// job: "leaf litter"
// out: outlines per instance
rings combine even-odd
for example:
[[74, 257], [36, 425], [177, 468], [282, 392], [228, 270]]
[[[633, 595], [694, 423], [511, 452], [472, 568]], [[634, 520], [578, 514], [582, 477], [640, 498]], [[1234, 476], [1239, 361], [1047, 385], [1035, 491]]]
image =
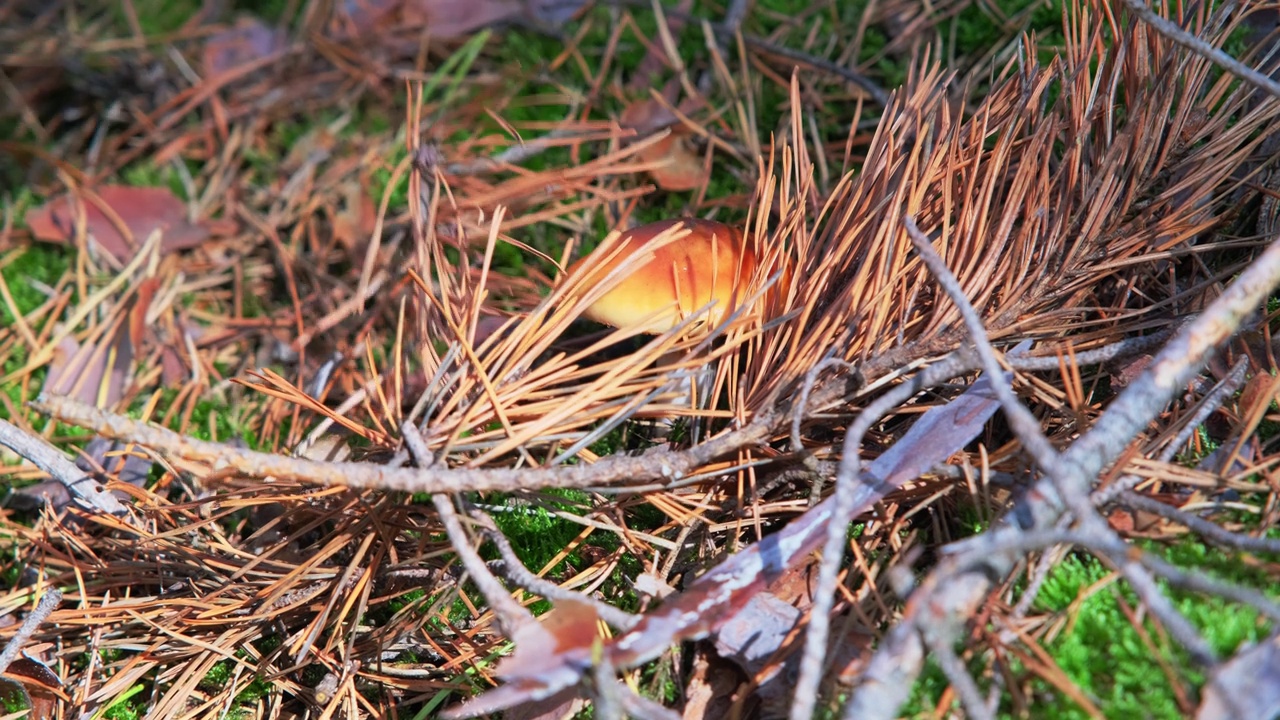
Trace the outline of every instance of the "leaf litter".
[[[967, 342], [958, 307], [941, 296], [899, 227], [908, 214], [930, 235], [1000, 345], [1034, 339], [1038, 369], [1017, 369], [1013, 383], [1055, 442], [1068, 445], [1087, 432], [1111, 400], [1108, 363], [1141, 378], [1128, 344], [1207, 306], [1270, 238], [1249, 224], [1275, 164], [1258, 150], [1273, 131], [1276, 105], [1135, 22], [1115, 26], [1116, 8], [1080, 3], [1068, 7], [1056, 58], [1016, 32], [1027, 17], [1004, 18], [1007, 38], [956, 78], [921, 58], [885, 106], [844, 76], [811, 70], [824, 53], [812, 14], [779, 24], [811, 57], [798, 73], [755, 42], [764, 11], [743, 20], [743, 43], [706, 41], [702, 60], [681, 57], [673, 40], [706, 30], [676, 17], [653, 38], [639, 32], [640, 11], [488, 3], [456, 23], [443, 4], [345, 3], [330, 16], [299, 16], [329, 34], [285, 34], [263, 23], [189, 24], [156, 46], [97, 38], [106, 16], [83, 24], [93, 67], [66, 63], [38, 39], [50, 16], [23, 17], [32, 31], [0, 59], [26, 110], [17, 120], [36, 137], [61, 137], [56, 162], [20, 166], [34, 191], [51, 200], [0, 236], [3, 263], [35, 239], [65, 244], [76, 260], [40, 303], [23, 307], [0, 336], [6, 379], [30, 399], [41, 382], [51, 397], [36, 406], [120, 442], [113, 454], [156, 461], [160, 478], [139, 487], [120, 475], [129, 464], [99, 463], [132, 512], [123, 520], [72, 504], [0, 520], [18, 570], [0, 600], [6, 614], [28, 607], [42, 588], [62, 588], [68, 603], [48, 616], [34, 642], [61, 641], [42, 661], [74, 691], [50, 715], [139, 701], [156, 717], [287, 711], [380, 718], [408, 706], [434, 714], [488, 687], [493, 675], [515, 681], [483, 697], [525, 702], [555, 682], [576, 685], [602, 710], [619, 705], [657, 716], [662, 687], [630, 662], [679, 668], [669, 646], [686, 631], [650, 631], [691, 602], [693, 636], [732, 620], [700, 594], [827, 514], [845, 432], [879, 398], [902, 394], [854, 452], [921, 462], [864, 510], [836, 610], [868, 634], [823, 687], [863, 683], [870, 648], [893, 647], [888, 629], [903, 610], [893, 568], [952, 539], [961, 507], [993, 517], [1012, 506], [1029, 466], [1010, 432], [973, 414], [971, 434], [909, 453], [912, 428], [959, 405], [976, 365], [915, 389], [929, 364]], [[768, 321], [730, 321], [705, 341], [675, 332], [649, 339], [574, 324], [591, 289], [561, 271], [588, 246], [654, 210], [652, 183], [680, 198], [680, 212], [745, 223], [750, 244], [794, 271], [776, 294], [764, 272], [750, 280]], [[1204, 397], [1215, 442], [1250, 448], [1275, 394], [1253, 386], [1237, 403], [1189, 386], [1101, 482], [1182, 513], [1142, 511], [1170, 528], [1211, 521], [1232, 542], [1255, 527], [1232, 520], [1224, 506], [1274, 522], [1268, 445], [1193, 473], [1161, 455]], [[528, 638], [590, 628], [516, 677], [499, 658], [510, 647], [479, 584], [458, 569], [437, 509], [407, 491], [455, 493], [477, 528], [489, 512], [557, 518], [604, 552], [576, 557], [572, 545], [506, 586], [521, 604], [544, 596], [575, 622], [515, 632], [516, 656], [529, 655]], [[738, 683], [718, 683], [703, 706], [785, 712], [792, 699], [770, 680], [796, 669], [816, 590], [794, 593], [745, 571], [738, 621], [782, 623], [750, 650], [722, 633], [717, 653], [737, 664]], [[578, 22], [547, 69], [510, 68], [486, 35], [460, 45], [436, 44], [517, 14]], [[998, 653], [969, 670], [1014, 684], [1005, 706], [1021, 713], [1041, 680], [1095, 708], [1051, 663], [1015, 665]], [[597, 93], [625, 45], [641, 46], [657, 91], [614, 104]], [[920, 53], [958, 3], [926, 17], [892, 2], [872, 11], [909, 29], [877, 56]], [[115, 185], [115, 173], [147, 157], [181, 161], [185, 203], [166, 188]], [[27, 71], [38, 62], [55, 66], [86, 88], [73, 112], [49, 113], [50, 82]], [[718, 402], [706, 410], [679, 405], [674, 377], [709, 365]], [[381, 134], [346, 127], [371, 108], [399, 106], [408, 88], [408, 116]], [[637, 626], [593, 628], [591, 606], [563, 592], [625, 608]], [[1265, 321], [1244, 362], [1254, 378], [1275, 370]], [[8, 398], [18, 433], [70, 432]], [[402, 423], [415, 422], [431, 460], [412, 467], [400, 443]], [[640, 572], [677, 593], [637, 605], [629, 583]], [[176, 435], [55, 400], [64, 394], [176, 430]], [[990, 591], [995, 624], [1012, 616], [1016, 577]], [[521, 102], [559, 106], [561, 121], [521, 120]], [[581, 67], [583, 86], [546, 88], [547, 71]], [[1031, 616], [1019, 641], [1033, 653], [1051, 618]], [[1214, 43], [1229, 30], [1206, 13], [1193, 26]], [[705, 681], [675, 672], [675, 685], [706, 699]], [[814, 121], [838, 105], [844, 114], [836, 133]], [[348, 461], [303, 451], [312, 444], [345, 448]], [[683, 435], [652, 435], [654, 425], [674, 416]], [[324, 129], [288, 130], [328, 110]], [[762, 127], [766, 95], [785, 109]], [[506, 258], [519, 258], [521, 274], [498, 272]], [[727, 172], [745, 188], [712, 188]], [[803, 572], [775, 557], [770, 573]], [[976, 624], [973, 642], [1001, 646]], [[607, 41], [584, 46], [595, 28]]]

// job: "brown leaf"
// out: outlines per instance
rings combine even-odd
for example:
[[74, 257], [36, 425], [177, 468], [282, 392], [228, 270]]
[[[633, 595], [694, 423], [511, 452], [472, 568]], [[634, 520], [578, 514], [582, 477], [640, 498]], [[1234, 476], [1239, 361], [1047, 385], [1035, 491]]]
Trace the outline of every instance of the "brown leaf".
[[59, 696], [64, 700], [68, 699], [61, 689], [62, 685], [61, 679], [43, 662], [25, 654], [14, 659], [0, 678], [0, 696], [6, 708], [12, 708], [20, 705], [29, 710], [25, 717], [31, 720], [42, 720], [55, 717], [55, 712]]
[[503, 713], [504, 720], [568, 720], [578, 715], [585, 706], [586, 702], [578, 688], [569, 688], [544, 699], [518, 705]]
[[[801, 619], [809, 614], [812, 605], [817, 566], [816, 558], [811, 555], [807, 563], [789, 568], [764, 591], [755, 596], [713, 635], [715, 648], [721, 657], [730, 660], [756, 681], [757, 688], [753, 695], [762, 703], [766, 717], [775, 714], [784, 717], [791, 698], [795, 679], [799, 672], [800, 657], [796, 650], [800, 647], [798, 627]], [[846, 668], [861, 667], [874, 636], [866, 629], [858, 627], [833, 641], [827, 657], [843, 675]]]
[[285, 48], [287, 40], [285, 33], [279, 29], [269, 27], [256, 18], [242, 18], [232, 27], [212, 34], [206, 41], [202, 54], [203, 69], [207, 76], [215, 76]]
[[334, 10], [334, 18], [330, 28], [330, 34], [339, 37], [347, 37], [355, 35], [365, 35], [392, 25], [397, 21], [403, 0], [345, 0]]
[[524, 4], [522, 0], [407, 0], [404, 5], [404, 20], [406, 24], [425, 27], [429, 35], [436, 38], [458, 38], [465, 37], [489, 25], [519, 18], [524, 14]]
[[1143, 354], [1127, 360], [1113, 370], [1111, 378], [1113, 387], [1121, 389], [1126, 387], [1139, 377], [1153, 360], [1153, 355]]
[[131, 300], [129, 310], [129, 340], [135, 348], [141, 347], [148, 338], [148, 326], [146, 320], [146, 316], [150, 308], [150, 304], [161, 284], [161, 277], [151, 277], [143, 280], [139, 283], [137, 294]]
[[526, 19], [543, 22], [564, 22], [560, 18], [572, 17], [583, 4], [580, 0], [345, 0], [336, 11], [330, 34], [340, 37], [368, 35], [376, 32], [424, 28], [432, 38], [464, 38], [483, 28], [503, 22]]
[[335, 239], [346, 249], [362, 254], [376, 226], [377, 209], [367, 190], [367, 178], [362, 177], [359, 181], [353, 180], [346, 182], [342, 188], [345, 202], [335, 213], [333, 219], [333, 230]]
[[619, 118], [619, 123], [623, 128], [632, 129], [642, 138], [664, 131], [669, 133], [666, 137], [658, 140], [639, 151], [636, 156], [644, 162], [655, 164], [647, 172], [662, 189], [672, 191], [682, 191], [700, 188], [707, 182], [708, 174], [703, 158], [693, 145], [690, 131], [678, 121], [677, 116], [665, 105], [651, 97], [628, 105]]
[[693, 146], [690, 137], [671, 128], [671, 134], [649, 146], [637, 154], [640, 159], [647, 163], [656, 163], [648, 171], [650, 176], [660, 188], [670, 191], [682, 191], [695, 190], [705, 185], [709, 178], [709, 170], [702, 157]]
[[[121, 332], [114, 337], [104, 337], [101, 341], [102, 347], [82, 346], [72, 337], [64, 338], [55, 349], [43, 387], [43, 392], [51, 394], [69, 396], [90, 404], [98, 405], [99, 393], [103, 391], [102, 398], [106, 407], [114, 404], [122, 395], [129, 363], [133, 355], [133, 347], [128, 338], [128, 333]], [[114, 359], [109, 346], [114, 338], [115, 348]], [[110, 370], [110, 374], [103, 389], [104, 377]], [[107, 362], [113, 363], [108, 370]]]
[[28, 656], [21, 656], [11, 662], [5, 673], [39, 685], [53, 689], [62, 688], [61, 679], [44, 663]]
[[708, 650], [703, 643], [695, 647], [691, 676], [685, 688], [685, 703], [682, 713], [682, 720], [709, 720], [713, 718], [729, 717], [733, 706], [733, 696], [743, 685], [744, 675], [727, 661]]
[[[155, 229], [162, 232], [160, 252], [166, 254], [197, 245], [208, 237], [209, 231], [201, 225], [188, 222], [186, 205], [165, 188], [106, 185], [97, 189], [96, 200], [85, 192], [82, 200], [87, 233], [107, 252], [122, 261], [127, 261]], [[66, 195], [54, 199], [39, 208], [34, 208], [27, 213], [25, 220], [37, 240], [56, 243], [74, 243], [77, 214], [70, 196]], [[106, 207], [119, 218], [128, 234], [124, 235], [99, 205]]]
[[645, 98], [630, 104], [624, 109], [619, 118], [619, 124], [622, 128], [634, 130], [638, 136], [643, 137], [672, 126], [679, 122], [678, 117], [665, 105], [652, 98]]

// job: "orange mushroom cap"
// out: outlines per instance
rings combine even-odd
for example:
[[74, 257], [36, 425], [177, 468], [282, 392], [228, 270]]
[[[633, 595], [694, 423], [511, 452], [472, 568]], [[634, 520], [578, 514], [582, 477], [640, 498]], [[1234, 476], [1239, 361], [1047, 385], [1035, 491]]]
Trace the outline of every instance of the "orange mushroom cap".
[[[633, 328], [652, 335], [666, 332], [714, 300], [715, 304], [697, 321], [699, 326], [716, 327], [749, 295], [747, 284], [752, 280], [757, 264], [755, 252], [745, 243], [741, 230], [719, 222], [687, 218], [654, 222], [622, 232], [617, 244], [602, 250], [608, 257], [592, 269], [584, 285], [590, 287], [602, 282], [618, 267], [634, 264], [620, 281], [583, 312], [583, 317], [614, 327]], [[589, 260], [584, 257], [569, 267], [571, 275]]]

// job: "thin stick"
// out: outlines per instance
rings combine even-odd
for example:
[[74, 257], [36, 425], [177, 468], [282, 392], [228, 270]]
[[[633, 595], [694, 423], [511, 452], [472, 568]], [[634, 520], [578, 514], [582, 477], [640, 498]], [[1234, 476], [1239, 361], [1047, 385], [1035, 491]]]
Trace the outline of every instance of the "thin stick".
[[[443, 493], [432, 494], [433, 503], [457, 556], [493, 610], [504, 632], [508, 637], [513, 636], [517, 628], [536, 621], [532, 614], [515, 600], [507, 590], [488, 569], [487, 565], [472, 545], [470, 539], [460, 521], [450, 496]], [[406, 422], [401, 425], [403, 440], [420, 465], [428, 466], [434, 463], [434, 458], [414, 423]]]
[[431, 493], [477, 491], [509, 491], [543, 488], [577, 488], [606, 485], [622, 481], [633, 484], [649, 481], [672, 482], [681, 479], [709, 461], [767, 439], [770, 428], [778, 419], [776, 413], [762, 413], [741, 429], [730, 431], [683, 451], [661, 450], [638, 456], [611, 456], [593, 464], [531, 468], [394, 468], [371, 463], [349, 462], [324, 462], [260, 452], [181, 435], [170, 430], [105, 411], [67, 397], [43, 395], [30, 406], [65, 422], [91, 429], [106, 437], [134, 442], [166, 454], [255, 477], [275, 477], [279, 479], [349, 487]]
[[[1038, 419], [1017, 399], [1007, 382], [992, 380], [992, 385], [1007, 419], [1024, 449], [1028, 451], [1059, 491], [1061, 500], [1074, 516], [1081, 530], [1100, 540], [1124, 543], [1099, 515], [1090, 501], [1090, 491], [1096, 472], [1081, 480], [1077, 469], [1067, 465], [1042, 431]], [[1207, 665], [1216, 661], [1216, 655], [1211, 646], [1165, 596], [1147, 570], [1123, 555], [1112, 558], [1131, 587], [1151, 611], [1198, 662]], [[913, 245], [930, 271], [959, 310], [987, 374], [999, 378], [1002, 372], [979, 314], [968, 300], [960, 283], [911, 217], [905, 217], [904, 225]]]
[[587, 595], [568, 590], [531, 572], [523, 563], [515, 552], [509, 540], [496, 526], [490, 516], [475, 508], [471, 508], [468, 514], [481, 528], [485, 534], [496, 546], [503, 561], [503, 572], [509, 580], [553, 602], [566, 599], [591, 605], [599, 617], [609, 624], [620, 629], [629, 629], [639, 622], [639, 616], [627, 613]]
[[62, 592], [55, 588], [47, 590], [31, 613], [26, 618], [13, 637], [9, 640], [0, 656], [0, 673], [3, 673], [16, 658], [38, 628], [58, 606], [62, 599]]
[[1190, 33], [1172, 21], [1157, 14], [1149, 8], [1143, 0], [1123, 0], [1124, 4], [1136, 15], [1160, 34], [1172, 41], [1203, 57], [1246, 82], [1280, 100], [1280, 84], [1252, 68], [1245, 65], [1205, 40]]
[[[1041, 480], [1027, 494], [1005, 523], [975, 538], [980, 545], [967, 554], [969, 561], [947, 558], [923, 579], [904, 619], [886, 636], [864, 670], [863, 680], [844, 709], [844, 718], [863, 720], [896, 717], [923, 665], [925, 655], [916, 626], [920, 622], [958, 626], [986, 598], [995, 579], [1006, 576], [1021, 554], [992, 547], [993, 541], [1008, 532], [1023, 538], [1027, 532], [1054, 526], [1064, 510], [1057, 496], [1056, 482]], [[1130, 441], [1150, 423], [1159, 411], [1203, 365], [1212, 349], [1242, 327], [1245, 317], [1256, 310], [1280, 282], [1280, 242], [1274, 240], [1200, 316], [1183, 326], [1136, 380], [1117, 397], [1090, 430], [1063, 453], [1063, 461], [1080, 475], [1065, 479], [1086, 489], [1102, 468], [1116, 460]], [[1169, 580], [1171, 574], [1158, 563], [1149, 564], [1155, 571]]]
[[863, 483], [859, 454], [864, 435], [885, 415], [922, 390], [950, 379], [964, 372], [968, 364], [964, 355], [957, 353], [931, 365], [870, 403], [848, 427], [842, 447], [841, 462], [837, 471], [834, 503], [824, 542], [812, 607], [806, 632], [805, 645], [790, 714], [791, 720], [808, 720], [813, 717], [826, 653], [831, 611], [834, 605], [835, 587], [845, 547], [848, 525], [864, 491], [876, 489]]
[[113, 495], [103, 489], [95, 479], [69, 460], [56, 448], [40, 437], [26, 432], [4, 419], [0, 419], [0, 445], [4, 445], [48, 474], [67, 489], [70, 494], [86, 509], [93, 509], [116, 516], [124, 516], [127, 512], [126, 507]]

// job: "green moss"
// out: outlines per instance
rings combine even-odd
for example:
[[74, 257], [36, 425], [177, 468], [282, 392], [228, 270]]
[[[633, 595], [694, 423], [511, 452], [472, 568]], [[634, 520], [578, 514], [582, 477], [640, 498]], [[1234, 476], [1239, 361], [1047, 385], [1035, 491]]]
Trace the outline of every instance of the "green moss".
[[[1141, 605], [1122, 580], [1101, 589], [1073, 606], [1086, 589], [1110, 575], [1110, 569], [1091, 555], [1070, 555], [1055, 567], [1041, 589], [1034, 606], [1040, 613], [1074, 613], [1065, 631], [1043, 646], [1071, 681], [1109, 717], [1178, 718], [1183, 716], [1163, 668], [1122, 610], [1116, 594], [1132, 609]], [[1177, 592], [1160, 583], [1178, 611], [1187, 617], [1220, 656], [1229, 657], [1244, 644], [1259, 642], [1270, 636], [1273, 626], [1253, 610], [1216, 598]], [[1280, 582], [1233, 554], [1206, 547], [1199, 541], [1190, 538], [1168, 546], [1145, 542], [1139, 545], [1175, 564], [1258, 589], [1271, 596], [1280, 595]], [[949, 683], [939, 668], [929, 662], [916, 683], [903, 717], [929, 717]], [[1085, 711], [1044, 681], [1032, 676], [1029, 680], [1036, 717], [1087, 718]], [[1205, 679], [1181, 648], [1165, 642], [1148, 619], [1146, 630], [1162, 659], [1189, 687], [1197, 688]], [[1017, 662], [1010, 662], [1015, 674], [1030, 672]], [[981, 678], [986, 669], [975, 665], [970, 671]]]
[[[192, 410], [186, 432], [193, 438], [223, 442], [236, 438], [243, 440], [250, 449], [260, 449], [260, 444], [252, 426], [254, 414], [258, 410], [249, 403], [236, 403], [225, 395], [219, 396], [206, 393], [202, 399], [198, 400]], [[178, 388], [167, 388], [161, 391], [161, 398], [157, 404], [158, 411], [152, 420], [156, 421], [177, 400]], [[141, 405], [144, 399], [140, 399], [137, 407], [131, 408], [131, 412], [135, 417], [141, 410]], [[173, 423], [175, 427], [181, 421], [181, 414], [176, 414]]]
[[[123, 169], [120, 173], [120, 179], [124, 184], [136, 187], [163, 187], [171, 191], [175, 197], [185, 201], [190, 199], [187, 194], [187, 189], [182, 177], [172, 164], [157, 166], [148, 160], [135, 163]], [[188, 167], [188, 171], [193, 175], [199, 172], [198, 167]]]
[[[37, 285], [53, 287], [66, 272], [71, 262], [72, 252], [65, 246], [39, 243], [28, 246], [11, 262], [0, 269], [19, 313], [26, 315], [47, 301], [48, 297]], [[0, 303], [0, 326], [11, 327], [16, 320], [6, 303]]]
[[274, 23], [283, 20], [284, 11], [289, 4], [289, 0], [234, 0], [232, 7], [235, 13], [250, 13], [268, 22]]
[[5, 679], [0, 679], [0, 706], [6, 714], [13, 714], [22, 712], [30, 709], [29, 699], [21, 685], [16, 682]]
[[[536, 573], [562, 551], [583, 530], [580, 525], [552, 515], [540, 507], [518, 507], [509, 512], [492, 512], [491, 515], [501, 531], [505, 534], [524, 563], [531, 571]], [[575, 552], [552, 568], [549, 574], [554, 575], [563, 572], [567, 565], [577, 565], [580, 560], [579, 553]], [[497, 557], [496, 549], [487, 547], [485, 552], [489, 558]]]
[[110, 703], [102, 713], [102, 717], [106, 720], [139, 720], [145, 716], [147, 708], [141, 701], [134, 700], [134, 697], [144, 692], [148, 687], [143, 684], [135, 684], [114, 699]]
[[[1069, 631], [1046, 646], [1067, 676], [1090, 697], [1096, 700], [1107, 717], [1182, 717], [1174, 692], [1160, 666], [1120, 608], [1112, 591], [1107, 588], [1084, 600]], [[1256, 642], [1266, 637], [1270, 629], [1252, 609], [1235, 606], [1221, 599], [1175, 593], [1171, 593], [1176, 608], [1194, 624], [1218, 653], [1229, 655], [1245, 642]], [[1058, 566], [1045, 584], [1035, 604], [1043, 611], [1058, 612], [1065, 610], [1086, 587], [1108, 575], [1110, 571], [1100, 562], [1091, 558], [1070, 557]], [[1174, 563], [1191, 565], [1203, 571], [1229, 570], [1233, 580], [1249, 582], [1258, 580], [1251, 569], [1195, 542], [1184, 542], [1169, 548], [1165, 556]], [[1040, 690], [1054, 700], [1037, 707], [1055, 717], [1087, 717], [1081, 709], [1042, 684]], [[1191, 683], [1203, 682], [1180, 648], [1160, 647], [1164, 659]], [[1137, 598], [1126, 588], [1117, 591], [1130, 607], [1138, 606]], [[1269, 583], [1272, 594], [1278, 589], [1274, 583]]]
[[[393, 156], [387, 159], [385, 163], [372, 171], [370, 178], [370, 195], [375, 203], [381, 203], [384, 195], [392, 178], [396, 165], [406, 156], [407, 150], [402, 147], [397, 147]], [[401, 173], [397, 185], [391, 189], [388, 207], [394, 209], [407, 207], [408, 201], [409, 173]]]
[[[177, 31], [200, 9], [200, 3], [195, 0], [134, 0], [133, 3], [138, 23], [146, 37]], [[115, 27], [123, 29], [129, 27], [123, 8], [118, 4], [112, 4]]]

